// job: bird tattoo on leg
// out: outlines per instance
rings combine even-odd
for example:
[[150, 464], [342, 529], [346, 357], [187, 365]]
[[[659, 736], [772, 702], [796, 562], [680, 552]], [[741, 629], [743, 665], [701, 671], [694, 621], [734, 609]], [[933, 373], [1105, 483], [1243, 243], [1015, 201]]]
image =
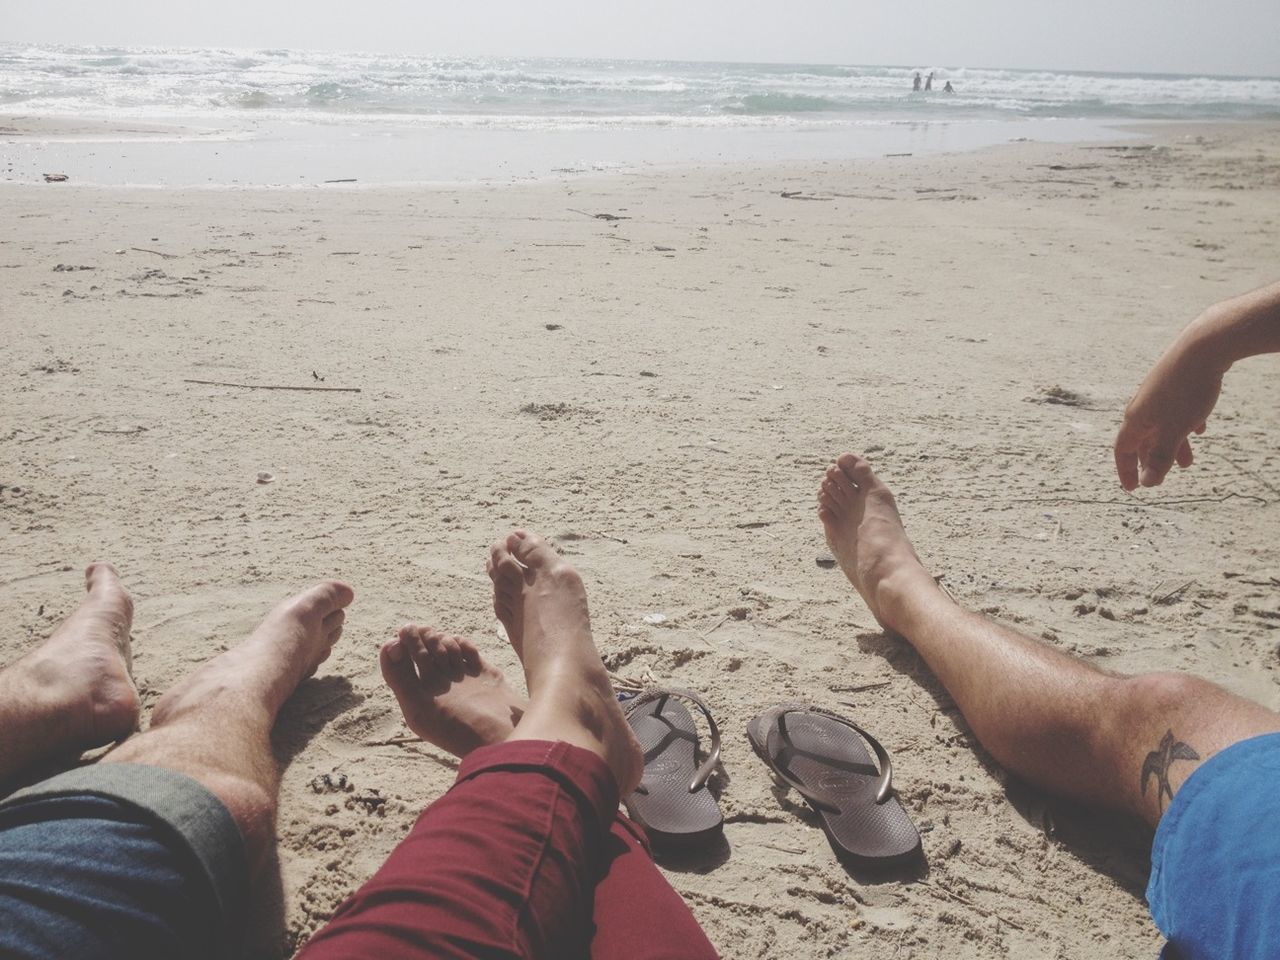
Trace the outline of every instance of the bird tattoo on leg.
[[1176, 740], [1170, 729], [1163, 737], [1157, 750], [1148, 753], [1142, 768], [1141, 792], [1145, 797], [1149, 779], [1154, 776], [1158, 786], [1157, 802], [1163, 813], [1165, 795], [1172, 802], [1173, 793], [1168, 774], [1171, 764], [1176, 760], [1198, 761], [1200, 757], [1196, 751], [1184, 742]]

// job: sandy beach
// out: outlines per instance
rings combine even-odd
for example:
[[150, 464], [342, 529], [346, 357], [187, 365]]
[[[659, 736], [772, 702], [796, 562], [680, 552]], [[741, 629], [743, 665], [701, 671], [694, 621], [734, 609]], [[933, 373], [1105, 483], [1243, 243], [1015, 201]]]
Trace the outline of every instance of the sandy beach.
[[[357, 591], [339, 648], [289, 706], [276, 742], [285, 767], [279, 824], [288, 955], [373, 871], [455, 773], [455, 760], [409, 738], [377, 669], [376, 647], [408, 619], [471, 635], [515, 678], [519, 664], [498, 637], [484, 564], [489, 542], [516, 525], [551, 535], [587, 581], [598, 645], [616, 673], [702, 691], [726, 734], [717, 789], [726, 819], [724, 848], [662, 864], [725, 958], [1154, 958], [1161, 943], [1143, 901], [1150, 836], [1136, 824], [1054, 801], [1003, 774], [977, 747], [953, 704], [904, 641], [884, 635], [838, 569], [830, 569], [814, 502], [821, 471], [839, 451], [864, 450], [894, 490], [920, 555], [959, 600], [1110, 670], [1186, 669], [1280, 709], [1279, 390], [1270, 358], [1235, 368], [1192, 468], [1154, 491], [1122, 492], [1109, 451], [1125, 402], [1166, 342], [1207, 304], [1275, 279], [1280, 193], [1280, 124], [1163, 125], [1110, 144], [1013, 143], [972, 153], [754, 167], [729, 165], [565, 177], [531, 184], [413, 189], [342, 184], [281, 190], [93, 188], [70, 183], [0, 184], [0, 516], [7, 546], [0, 558], [0, 662], [11, 661], [48, 634], [79, 600], [82, 568], [94, 558], [114, 561], [135, 598], [134, 669], [146, 708], [196, 664], [243, 638], [273, 602], [325, 575], [347, 579]], [[774, 783], [743, 735], [751, 716], [789, 699], [845, 710], [892, 751], [899, 794], [921, 832], [929, 871], [915, 882], [864, 882], [839, 867], [809, 807]], [[261, 390], [192, 381], [359, 390]]]

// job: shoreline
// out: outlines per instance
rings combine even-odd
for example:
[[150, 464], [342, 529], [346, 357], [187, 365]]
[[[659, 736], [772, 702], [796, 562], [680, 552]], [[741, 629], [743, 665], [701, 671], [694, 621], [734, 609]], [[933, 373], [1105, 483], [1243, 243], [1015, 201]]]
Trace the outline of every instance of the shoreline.
[[1125, 139], [1110, 121], [1064, 119], [890, 121], [811, 128], [783, 124], [740, 127], [627, 126], [556, 130], [522, 129], [514, 126], [470, 127], [403, 125], [382, 121], [350, 125], [259, 122], [240, 127], [202, 128], [184, 118], [170, 127], [145, 123], [116, 123], [78, 118], [33, 118], [0, 114], [0, 184], [41, 182], [42, 173], [64, 173], [74, 182], [111, 187], [312, 187], [342, 181], [391, 186], [541, 182], [564, 176], [675, 170], [693, 167], [818, 162], [851, 162], [889, 155], [935, 156], [971, 152], [1010, 142], [1073, 143]]
[[[560, 168], [546, 174], [503, 178], [382, 181], [348, 177], [289, 183], [101, 183], [75, 179], [55, 185], [59, 190], [156, 191], [265, 191], [429, 191], [513, 189], [641, 176], [682, 176], [749, 171], [764, 174], [771, 170], [784, 175], [790, 170], [845, 163], [860, 166], [885, 162], [928, 161], [946, 157], [993, 156], [1015, 149], [1128, 146], [1144, 149], [1169, 146], [1185, 139], [1222, 137], [1233, 138], [1280, 131], [1280, 120], [1165, 121], [1150, 120], [1098, 123], [1096, 138], [1059, 140], [1022, 137], [973, 145], [963, 149], [863, 155], [820, 159], [689, 161], [634, 166], [618, 165], [594, 169]], [[107, 131], [78, 120], [65, 125], [53, 120], [39, 120], [26, 128], [38, 134], [93, 138], [51, 142], [97, 146], [106, 143], [142, 143], [149, 144], [200, 143], [204, 145], [252, 144], [254, 140], [237, 140], [225, 131], [202, 130], [189, 126], [110, 124]], [[5, 138], [26, 136], [13, 120], [0, 115], [0, 188], [49, 187], [39, 178], [20, 180], [12, 177], [12, 158], [4, 154]], [[182, 139], [168, 139], [167, 132]]]
[[[780, 167], [815, 163], [862, 163], [882, 159], [928, 158], [995, 151], [1022, 143], [1060, 146], [1117, 143], [1135, 139], [1158, 144], [1175, 141], [1178, 137], [1231, 135], [1231, 132], [1280, 128], [1280, 120], [1049, 121], [1048, 119], [983, 125], [998, 127], [1001, 133], [1044, 132], [1051, 123], [1055, 136], [978, 137], [971, 141], [954, 141], [954, 133], [946, 122], [887, 124], [894, 137], [907, 137], [900, 143], [888, 139], [880, 147], [907, 146], [912, 150], [871, 149], [867, 143], [851, 147], [848, 141], [830, 134], [818, 157], [754, 157], [752, 148], [732, 160], [698, 157], [698, 149], [683, 158], [626, 161], [619, 158], [583, 165], [555, 166], [562, 163], [573, 164], [554, 148], [541, 161], [541, 171], [498, 173], [509, 161], [495, 161], [489, 177], [462, 174], [458, 165], [483, 152], [496, 136], [511, 148], [521, 139], [540, 140], [548, 134], [515, 134], [500, 130], [466, 133], [471, 146], [463, 157], [450, 160], [456, 175], [433, 178], [385, 179], [355, 169], [358, 157], [372, 157], [385, 170], [392, 152], [384, 143], [365, 140], [350, 159], [326, 162], [334, 176], [301, 176], [258, 181], [249, 176], [228, 179], [228, 171], [243, 172], [250, 162], [263, 164], [281, 171], [291, 164], [315, 164], [309, 156], [316, 145], [307, 136], [295, 141], [257, 139], [247, 132], [190, 125], [100, 121], [91, 118], [35, 118], [0, 114], [0, 187], [43, 185], [42, 173], [67, 173], [69, 182], [60, 188], [97, 187], [106, 189], [306, 190], [356, 188], [390, 190], [512, 187], [539, 183], [570, 182], [595, 177], [681, 173], [687, 171]], [[781, 149], [779, 144], [812, 135], [767, 130], [736, 131], [735, 136], [755, 141], [755, 149]], [[158, 171], [187, 171], [185, 182], [165, 183]], [[588, 140], [618, 139], [622, 145], [627, 137], [616, 131], [589, 135]], [[122, 180], [129, 170], [150, 170], [155, 174], [142, 180]], [[100, 156], [113, 148], [124, 151], [115, 159]], [[935, 139], [953, 134], [953, 147]], [[93, 180], [93, 171], [106, 175], [104, 180]], [[221, 170], [222, 179], [215, 180], [210, 171]], [[175, 148], [187, 154], [185, 158], [173, 156]], [[329, 134], [343, 131], [342, 126], [328, 128]], [[228, 160], [220, 159], [223, 154], [240, 154]]]

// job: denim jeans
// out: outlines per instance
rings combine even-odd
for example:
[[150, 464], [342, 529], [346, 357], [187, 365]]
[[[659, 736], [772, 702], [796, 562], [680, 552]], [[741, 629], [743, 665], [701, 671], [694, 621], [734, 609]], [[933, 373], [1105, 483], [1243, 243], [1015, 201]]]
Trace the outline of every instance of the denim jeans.
[[160, 768], [133, 764], [97, 764], [70, 771], [8, 797], [0, 805], [0, 957], [25, 960], [82, 960], [212, 958], [234, 955], [244, 924], [248, 870], [242, 836], [225, 807], [201, 785], [184, 775]]

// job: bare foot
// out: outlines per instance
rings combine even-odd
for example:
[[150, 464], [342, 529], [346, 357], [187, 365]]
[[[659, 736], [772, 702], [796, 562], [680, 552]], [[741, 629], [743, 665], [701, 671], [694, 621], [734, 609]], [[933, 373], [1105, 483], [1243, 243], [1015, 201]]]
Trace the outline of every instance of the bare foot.
[[842, 569], [880, 624], [890, 630], [897, 630], [894, 599], [906, 592], [923, 586], [936, 589], [936, 584], [917, 556], [905, 532], [891, 491], [875, 474], [869, 462], [856, 454], [844, 453], [827, 470], [818, 495], [819, 513], [829, 547]]
[[31, 709], [30, 716], [39, 727], [28, 732], [7, 729], [8, 737], [40, 744], [40, 753], [46, 756], [81, 751], [123, 739], [137, 729], [140, 710], [139, 697], [131, 675], [130, 631], [134, 607], [114, 568], [106, 562], [95, 562], [84, 571], [88, 596], [43, 644], [7, 671], [7, 680], [15, 685], [12, 691], [6, 689], [6, 699], [21, 697]]
[[345, 616], [344, 609], [355, 598], [351, 587], [339, 581], [325, 581], [277, 605], [245, 642], [211, 660], [160, 698], [153, 713], [152, 726], [169, 722], [189, 710], [205, 705], [213, 698], [229, 695], [263, 707], [273, 721], [282, 706], [301, 682], [317, 670], [341, 635]]
[[524, 666], [531, 703], [511, 738], [562, 740], [595, 752], [609, 767], [623, 797], [635, 789], [643, 772], [643, 755], [634, 734], [626, 722], [592, 638], [585, 588], [577, 571], [538, 536], [518, 530], [492, 546], [489, 570], [495, 589], [495, 611], [509, 613], [503, 624]]
[[529, 702], [509, 685], [501, 671], [486, 661], [469, 639], [444, 634], [434, 628], [410, 624], [401, 628], [397, 637], [384, 644], [380, 652], [381, 673], [397, 698], [407, 726], [417, 735], [460, 758], [479, 747], [507, 740], [527, 707]]
[[523, 635], [523, 603], [524, 569], [519, 563], [499, 563], [503, 558], [510, 556], [505, 540], [499, 540], [492, 545], [487, 571], [494, 585], [494, 595], [493, 606], [495, 614], [505, 630], [508, 639], [518, 656], [522, 657]]

